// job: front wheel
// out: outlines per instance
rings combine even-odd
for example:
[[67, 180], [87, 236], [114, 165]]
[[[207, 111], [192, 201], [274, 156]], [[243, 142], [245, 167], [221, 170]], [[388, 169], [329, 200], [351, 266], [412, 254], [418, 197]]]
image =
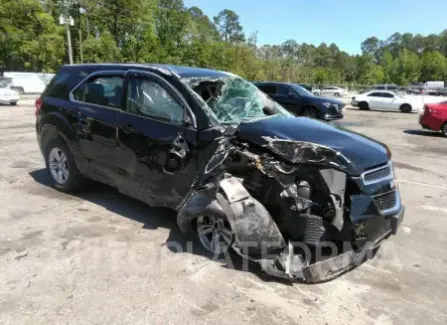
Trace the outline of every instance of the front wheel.
[[447, 137], [447, 122], [441, 127], [441, 131], [444, 137]]
[[318, 117], [318, 113], [317, 110], [311, 107], [307, 107], [302, 110], [300, 115], [306, 117], [312, 118], [316, 118]]
[[366, 102], [360, 102], [358, 105], [360, 110], [369, 110], [369, 104]]
[[65, 143], [59, 138], [52, 138], [45, 147], [45, 157], [47, 169], [53, 183], [53, 186], [60, 191], [67, 192], [71, 191], [77, 188], [81, 185], [83, 178], [76, 165], [76, 163], [70, 151]]
[[227, 252], [231, 246], [234, 239], [234, 235], [230, 224], [226, 217], [222, 216], [210, 215], [211, 216], [199, 216], [196, 220], [196, 225], [197, 235], [200, 242], [204, 248], [214, 256], [218, 256]]
[[340, 93], [336, 93], [335, 92], [334, 97], [340, 97], [341, 96]]

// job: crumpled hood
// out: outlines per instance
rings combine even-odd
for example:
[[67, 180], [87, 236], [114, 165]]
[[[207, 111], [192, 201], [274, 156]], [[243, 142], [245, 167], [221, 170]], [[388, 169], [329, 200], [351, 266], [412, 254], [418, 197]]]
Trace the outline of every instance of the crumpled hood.
[[239, 126], [237, 134], [240, 139], [246, 141], [260, 145], [266, 146], [271, 138], [293, 141], [307, 142], [330, 148], [345, 157], [344, 164], [348, 165], [346, 169], [349, 174], [354, 175], [359, 175], [369, 168], [388, 162], [387, 148], [384, 144], [372, 139], [340, 127], [313, 119], [302, 117], [291, 117], [276, 115], [270, 117], [250, 122], [243, 123]]

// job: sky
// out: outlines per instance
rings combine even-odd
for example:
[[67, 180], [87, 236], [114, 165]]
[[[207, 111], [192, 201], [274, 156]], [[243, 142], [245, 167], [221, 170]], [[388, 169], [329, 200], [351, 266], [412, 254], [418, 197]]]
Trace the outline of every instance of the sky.
[[258, 31], [258, 45], [269, 44], [280, 44], [289, 39], [294, 39], [299, 43], [307, 43], [318, 45], [323, 42], [328, 44], [335, 43], [342, 50], [352, 54], [357, 54], [361, 53], [360, 43], [369, 37], [374, 36], [384, 40], [396, 32], [403, 33], [409, 32], [415, 34], [419, 33], [425, 36], [433, 33], [438, 34], [447, 29], [447, 0], [376, 0], [372, 1], [358, 0], [184, 0], [186, 7], [197, 6], [203, 10], [211, 19], [224, 9], [231, 9], [238, 14], [246, 36]]

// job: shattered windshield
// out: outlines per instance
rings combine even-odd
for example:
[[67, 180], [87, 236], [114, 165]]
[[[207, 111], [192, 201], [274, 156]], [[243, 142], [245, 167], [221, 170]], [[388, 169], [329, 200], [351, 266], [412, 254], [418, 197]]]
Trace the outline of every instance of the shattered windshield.
[[208, 114], [216, 121], [221, 124], [239, 123], [278, 114], [292, 116], [286, 110], [258, 89], [254, 84], [234, 75], [227, 75], [229, 76], [218, 78], [209, 78], [205, 77], [195, 78], [185, 78], [181, 80], [192, 89]]

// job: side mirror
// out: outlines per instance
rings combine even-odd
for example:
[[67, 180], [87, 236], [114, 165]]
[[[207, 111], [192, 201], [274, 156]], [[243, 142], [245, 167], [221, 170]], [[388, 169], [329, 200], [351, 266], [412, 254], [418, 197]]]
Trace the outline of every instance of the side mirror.
[[288, 95], [289, 98], [296, 98], [297, 97], [295, 93], [291, 92], [289, 92]]

